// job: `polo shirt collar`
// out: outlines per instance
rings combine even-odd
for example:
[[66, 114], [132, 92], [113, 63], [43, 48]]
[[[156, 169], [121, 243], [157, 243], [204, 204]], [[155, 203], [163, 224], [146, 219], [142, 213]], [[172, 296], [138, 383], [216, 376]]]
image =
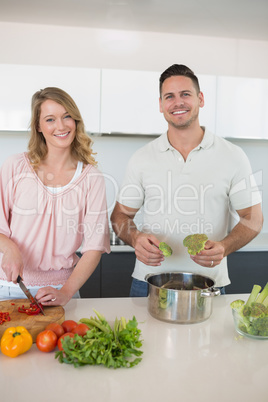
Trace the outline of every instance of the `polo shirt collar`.
[[202, 140], [198, 147], [199, 148], [207, 149], [211, 147], [213, 145], [214, 141], [214, 137], [213, 133], [203, 127], [202, 127], [205, 132]]
[[[197, 149], [204, 148], [202, 149], [207, 149], [214, 144], [214, 135], [208, 130], [204, 128], [206, 127], [202, 127], [205, 131], [203, 138], [201, 142], [197, 147]], [[159, 140], [159, 148], [160, 152], [164, 152], [168, 150], [174, 150], [174, 147], [170, 144], [168, 139], [167, 132], [161, 135], [158, 140]]]
[[160, 152], [164, 152], [170, 149], [172, 150], [175, 148], [169, 143], [168, 139], [167, 132], [161, 135], [158, 140], [159, 140], [159, 148]]

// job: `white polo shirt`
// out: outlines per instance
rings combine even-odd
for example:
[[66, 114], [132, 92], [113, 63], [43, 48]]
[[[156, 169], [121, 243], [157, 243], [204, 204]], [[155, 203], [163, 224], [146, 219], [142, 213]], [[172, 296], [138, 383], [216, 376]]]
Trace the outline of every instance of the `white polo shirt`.
[[261, 198], [253, 176], [249, 160], [241, 148], [220, 137], [215, 136], [206, 129], [202, 142], [190, 153], [185, 161], [180, 153], [170, 145], [166, 132], [134, 153], [128, 164], [125, 176], [117, 199], [119, 203], [132, 208], [141, 209], [137, 214], [135, 221], [140, 231], [154, 234], [159, 240], [167, 243], [173, 248], [173, 254], [159, 266], [155, 267], [148, 266], [137, 260], [135, 266], [133, 277], [143, 281], [147, 273], [172, 272], [176, 271], [197, 273], [212, 278], [218, 286], [224, 286], [230, 283], [228, 274], [226, 257], [222, 260], [221, 264], [213, 268], [205, 268], [193, 262], [183, 244], [183, 240], [187, 235], [197, 233], [205, 233], [211, 241], [220, 241], [228, 234], [232, 220], [238, 216], [235, 211], [252, 206], [261, 202]]

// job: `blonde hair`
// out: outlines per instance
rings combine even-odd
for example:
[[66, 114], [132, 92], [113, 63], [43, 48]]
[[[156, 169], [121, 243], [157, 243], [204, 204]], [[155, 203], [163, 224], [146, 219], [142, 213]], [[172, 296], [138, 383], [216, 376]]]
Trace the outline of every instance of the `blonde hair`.
[[76, 126], [76, 135], [71, 145], [71, 151], [73, 158], [86, 164], [96, 165], [97, 163], [93, 156], [92, 146], [93, 142], [86, 133], [84, 123], [79, 110], [76, 104], [69, 94], [59, 88], [53, 87], [48, 87], [36, 92], [32, 97], [31, 112], [32, 110], [30, 139], [28, 145], [28, 155], [32, 165], [36, 169], [42, 160], [46, 157], [48, 150], [44, 136], [38, 130], [42, 103], [48, 100], [52, 100], [63, 106], [70, 115], [75, 120]]

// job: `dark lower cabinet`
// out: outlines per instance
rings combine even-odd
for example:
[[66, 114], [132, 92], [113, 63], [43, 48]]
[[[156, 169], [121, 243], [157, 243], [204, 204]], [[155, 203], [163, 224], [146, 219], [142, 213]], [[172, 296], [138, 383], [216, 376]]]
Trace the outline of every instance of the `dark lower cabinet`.
[[226, 286], [226, 293], [231, 294], [250, 293], [254, 284], [257, 284], [264, 287], [268, 280], [268, 252], [265, 251], [261, 252], [246, 252], [238, 251], [227, 256], [229, 276], [231, 281], [230, 285]]
[[128, 297], [132, 279], [132, 273], [134, 269], [135, 259], [135, 252], [113, 252], [109, 254], [103, 254], [100, 263], [94, 272], [85, 284], [80, 288], [80, 296], [83, 298], [98, 298], [102, 297], [106, 298], [113, 297]]
[[100, 281], [101, 283], [101, 261], [91, 276], [87, 281], [80, 289], [80, 296], [83, 298], [100, 298], [101, 296]]
[[[88, 281], [84, 284], [80, 290], [80, 294], [82, 298], [91, 298], [128, 297], [132, 279], [132, 273], [134, 269], [135, 261], [135, 252], [113, 252], [112, 253], [103, 255], [98, 266]], [[232, 254], [227, 257], [228, 263], [228, 267], [231, 284], [226, 287], [226, 294], [250, 293], [254, 284], [258, 284], [263, 287], [268, 281], [268, 252], [244, 252], [240, 251]]]
[[101, 279], [101, 297], [128, 297], [130, 289], [132, 278], [132, 273], [134, 269], [135, 259], [135, 252], [116, 252], [108, 255], [107, 254], [103, 255], [101, 263], [101, 268], [102, 272]]

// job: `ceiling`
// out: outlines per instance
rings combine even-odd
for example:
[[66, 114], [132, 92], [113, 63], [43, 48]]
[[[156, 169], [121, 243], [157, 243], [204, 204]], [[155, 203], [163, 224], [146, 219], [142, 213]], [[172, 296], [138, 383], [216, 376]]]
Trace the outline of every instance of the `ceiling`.
[[174, 33], [180, 34], [237, 38], [268, 41], [268, 0], [0, 0], [0, 21], [10, 22], [81, 27], [87, 27], [107, 29], [144, 31]]

